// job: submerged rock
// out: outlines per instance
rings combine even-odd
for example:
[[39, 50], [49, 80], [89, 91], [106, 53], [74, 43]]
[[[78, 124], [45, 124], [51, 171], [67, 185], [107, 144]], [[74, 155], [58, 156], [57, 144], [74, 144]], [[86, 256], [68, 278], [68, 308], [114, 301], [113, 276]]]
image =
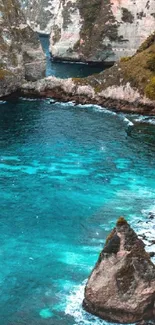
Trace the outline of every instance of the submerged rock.
[[118, 219], [116, 226], [108, 237], [104, 248], [100, 254], [99, 258], [89, 278], [85, 288], [85, 297], [83, 302], [83, 306], [85, 310], [100, 317], [100, 318], [115, 322], [126, 323], [132, 323], [144, 320], [153, 321], [155, 318], [155, 265], [151, 262], [149, 254], [145, 251], [143, 242], [136, 234], [123, 217]]
[[45, 57], [42, 49], [40, 43], [39, 39], [37, 35], [27, 24], [24, 16], [21, 10], [19, 5], [18, 0], [0, 0], [0, 59], [1, 57], [0, 66], [0, 97], [11, 93], [17, 89], [21, 84], [24, 79], [29, 80], [36, 80], [45, 76]]

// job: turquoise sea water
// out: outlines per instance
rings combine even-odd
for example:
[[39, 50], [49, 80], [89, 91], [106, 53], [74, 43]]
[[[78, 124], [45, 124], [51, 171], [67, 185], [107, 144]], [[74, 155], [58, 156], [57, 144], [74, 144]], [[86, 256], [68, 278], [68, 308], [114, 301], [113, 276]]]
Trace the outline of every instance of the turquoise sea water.
[[138, 219], [145, 220], [147, 213], [154, 210], [155, 200], [155, 129], [153, 118], [116, 114], [95, 106], [75, 106], [71, 103], [63, 104], [59, 103], [51, 104], [49, 99], [32, 101], [20, 99], [14, 102], [0, 103], [0, 172], [1, 176], [0, 199], [1, 212], [0, 223], [1, 227], [0, 236], [0, 324], [5, 325], [103, 325], [107, 323], [85, 313], [81, 307], [84, 283], [97, 259], [106, 237], [120, 215], [124, 215], [136, 228]]

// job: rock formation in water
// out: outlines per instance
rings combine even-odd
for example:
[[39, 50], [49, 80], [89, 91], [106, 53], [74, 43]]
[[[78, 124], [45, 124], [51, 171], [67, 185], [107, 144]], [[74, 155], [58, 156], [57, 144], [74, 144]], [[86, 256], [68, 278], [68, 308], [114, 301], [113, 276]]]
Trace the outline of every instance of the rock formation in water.
[[22, 80], [36, 80], [45, 76], [45, 57], [39, 41], [38, 37], [34, 31], [26, 24], [24, 16], [20, 9], [19, 5], [18, 0], [0, 0], [0, 59], [1, 57], [0, 66], [0, 97], [11, 93], [17, 89], [21, 84]]
[[86, 78], [60, 79], [53, 77], [49, 77], [34, 83], [27, 83], [22, 86], [22, 93], [26, 95], [30, 95], [47, 97], [51, 97], [65, 101], [69, 100], [73, 100], [77, 103], [85, 103], [99, 104], [99, 105], [120, 110], [145, 114], [155, 115], [155, 34], [152, 34], [141, 46], [135, 55], [128, 58], [124, 58], [112, 67], [98, 74], [93, 75]]
[[114, 62], [124, 56], [130, 56], [134, 54], [142, 42], [153, 32], [155, 24], [155, 5], [154, 0], [78, 0], [20, 0], [24, 9], [28, 21], [33, 28], [38, 31], [47, 33], [51, 33], [50, 40], [50, 49], [53, 57], [57, 59], [83, 61], [95, 61], [99, 62], [106, 61], [110, 61]]
[[128, 323], [132, 323], [144, 320], [155, 320], [155, 266], [151, 261], [149, 255], [144, 248], [144, 244], [125, 220], [122, 217], [118, 219], [116, 226], [106, 240], [105, 246], [100, 255], [98, 261], [93, 270], [89, 278], [85, 288], [85, 297], [83, 303], [85, 310], [102, 318], [113, 322]]

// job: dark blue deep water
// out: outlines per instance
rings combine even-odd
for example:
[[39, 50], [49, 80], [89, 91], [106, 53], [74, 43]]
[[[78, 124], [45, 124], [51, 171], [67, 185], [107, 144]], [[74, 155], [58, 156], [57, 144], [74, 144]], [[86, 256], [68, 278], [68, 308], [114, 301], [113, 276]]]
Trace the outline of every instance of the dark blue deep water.
[[106, 323], [83, 312], [81, 306], [84, 283], [96, 261], [108, 233], [120, 215], [124, 215], [136, 228], [138, 219], [144, 220], [149, 211], [153, 211], [155, 204], [155, 132], [154, 119], [141, 118], [137, 116], [118, 115], [95, 106], [75, 106], [70, 103], [66, 104], [56, 103], [51, 105], [50, 100], [42, 100], [30, 101], [20, 99], [16, 102], [0, 103], [0, 167], [1, 177], [0, 200], [1, 211], [0, 216], [0, 325], [100, 325]]
[[59, 78], [81, 77], [85, 77], [95, 73], [99, 73], [105, 69], [105, 65], [96, 65], [98, 64], [91, 65], [78, 63], [76, 64], [73, 62], [53, 62], [51, 56], [49, 52], [49, 36], [40, 34], [39, 37], [44, 51], [46, 56], [46, 76], [50, 76], [53, 75]]

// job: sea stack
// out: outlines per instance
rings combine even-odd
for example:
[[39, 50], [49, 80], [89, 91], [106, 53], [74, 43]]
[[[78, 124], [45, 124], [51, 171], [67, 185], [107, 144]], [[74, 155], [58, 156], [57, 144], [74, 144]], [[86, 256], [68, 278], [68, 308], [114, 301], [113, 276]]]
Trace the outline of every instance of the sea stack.
[[107, 238], [105, 245], [99, 256], [99, 258], [89, 278], [85, 288], [85, 295], [83, 303], [83, 306], [85, 310], [103, 319], [114, 322], [123, 323], [133, 323], [144, 320], [155, 320], [155, 266], [151, 261], [149, 254], [145, 250], [143, 241], [141, 240], [123, 217], [120, 217], [117, 222], [116, 226]]

